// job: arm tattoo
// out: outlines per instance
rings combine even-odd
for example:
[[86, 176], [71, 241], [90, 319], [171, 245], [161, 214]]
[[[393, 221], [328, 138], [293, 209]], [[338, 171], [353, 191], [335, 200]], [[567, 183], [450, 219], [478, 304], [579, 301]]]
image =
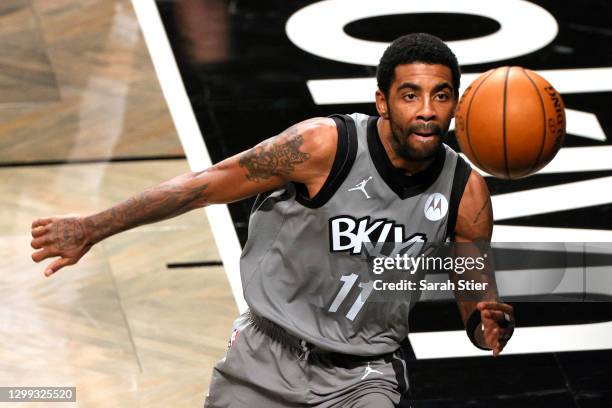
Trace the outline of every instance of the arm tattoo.
[[196, 189], [189, 188], [180, 182], [171, 181], [154, 187], [107, 210], [85, 219], [85, 224], [93, 236], [93, 241], [97, 242], [113, 234], [141, 225], [159, 221], [179, 215], [189, 210], [196, 201], [201, 201], [208, 186], [208, 183]]
[[239, 163], [240, 167], [246, 168], [248, 172], [247, 179], [254, 182], [258, 182], [262, 180], [268, 179], [273, 176], [287, 175], [295, 170], [295, 165], [303, 163], [310, 158], [310, 154], [302, 152], [299, 149], [304, 141], [296, 126], [293, 126], [272, 141], [265, 142], [244, 153], [240, 158]]

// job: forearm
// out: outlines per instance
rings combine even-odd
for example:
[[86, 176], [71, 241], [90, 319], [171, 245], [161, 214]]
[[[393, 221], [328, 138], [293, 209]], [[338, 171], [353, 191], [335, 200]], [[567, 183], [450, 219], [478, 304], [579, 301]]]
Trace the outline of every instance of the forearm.
[[480, 293], [455, 293], [456, 298], [459, 311], [465, 328], [473, 334], [477, 344], [482, 347], [485, 347], [484, 339], [480, 324], [474, 327], [470, 319], [475, 319], [474, 314], [480, 319], [480, 312], [477, 306], [479, 302], [488, 301], [499, 301], [499, 298], [495, 281], [494, 279], [480, 278], [475, 281], [482, 283], [487, 283], [487, 290]]
[[91, 244], [96, 243], [114, 234], [142, 225], [152, 223], [177, 216], [195, 208], [206, 205], [206, 191], [209, 185], [203, 177], [201, 177], [202, 173], [187, 173], [162, 183], [124, 201], [104, 211], [84, 218], [84, 224]]
[[[499, 297], [493, 267], [487, 261], [482, 271], [474, 270], [466, 271], [463, 275], [463, 279], [476, 282], [487, 289], [481, 290], [455, 292], [458, 306], [463, 323], [469, 338], [476, 346], [482, 349], [492, 349], [487, 344], [483, 328], [481, 312], [478, 307], [479, 302], [499, 302]], [[490, 258], [490, 253], [487, 258]]]
[[467, 269], [460, 274], [454, 272], [450, 272], [450, 279], [457, 284], [458, 279], [473, 284], [472, 288], [460, 290], [456, 289], [454, 294], [456, 298], [458, 307], [462, 320], [470, 338], [476, 345], [482, 348], [487, 348], [480, 323], [480, 312], [477, 306], [479, 302], [488, 301], [498, 301], [499, 298], [492, 261], [492, 251], [489, 250], [489, 244], [484, 242], [479, 244], [467, 242], [456, 243], [453, 244], [455, 255], [459, 254], [459, 258], [479, 260], [482, 264], [481, 268], [471, 268]]
[[[466, 332], [473, 344], [480, 348], [493, 351], [493, 356], [498, 356], [512, 334], [514, 317], [512, 307], [500, 301], [495, 278], [494, 262], [490, 245], [493, 227], [493, 214], [490, 196], [485, 180], [477, 173], [472, 171], [460, 202], [455, 230], [454, 245], [455, 250], [464, 260], [470, 258], [474, 259], [473, 268], [469, 268], [462, 274], [461, 278], [472, 282], [470, 291], [455, 292], [462, 319], [466, 328]], [[457, 274], [452, 273], [454, 279], [458, 279]]]

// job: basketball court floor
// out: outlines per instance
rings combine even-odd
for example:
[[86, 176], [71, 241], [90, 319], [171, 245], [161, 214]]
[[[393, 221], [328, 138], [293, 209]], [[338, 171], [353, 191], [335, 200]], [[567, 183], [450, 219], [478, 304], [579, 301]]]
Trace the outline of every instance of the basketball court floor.
[[[50, 278], [43, 278], [44, 266], [32, 263], [29, 230], [34, 218], [58, 214], [96, 212], [175, 175], [209, 165], [277, 133], [296, 121], [315, 116], [354, 112], [373, 113], [371, 79], [376, 72], [372, 58], [355, 50], [413, 31], [427, 31], [451, 42], [468, 41], [466, 48], [478, 51], [459, 55], [466, 81], [496, 65], [520, 65], [540, 72], [561, 91], [568, 109], [568, 138], [556, 159], [539, 174], [517, 182], [486, 178], [493, 197], [496, 220], [494, 241], [612, 242], [612, 114], [609, 101], [612, 96], [611, 5], [606, 0], [586, 0], [577, 6], [546, 0], [529, 1], [507, 0], [494, 11], [483, 1], [472, 7], [439, 0], [421, 6], [391, 1], [324, 1], [304, 12], [306, 6], [317, 2], [289, 0], [3, 0], [0, 4], [0, 354], [0, 387], [43, 386], [75, 386], [77, 403], [53, 403], [52, 407], [201, 407], [213, 365], [225, 352], [232, 322], [243, 309], [237, 263], [246, 232], [251, 201], [212, 207], [118, 235], [94, 247], [77, 266], [65, 268]], [[408, 366], [414, 407], [612, 407], [612, 305], [608, 302], [522, 302], [514, 304], [519, 327], [504, 354], [496, 360], [470, 347], [453, 302], [420, 302], [411, 316], [413, 354]], [[501, 34], [495, 42], [468, 43], [495, 33]], [[4, 403], [0, 406], [38, 407], [48, 403]], [[452, 132], [447, 142], [457, 148]]]

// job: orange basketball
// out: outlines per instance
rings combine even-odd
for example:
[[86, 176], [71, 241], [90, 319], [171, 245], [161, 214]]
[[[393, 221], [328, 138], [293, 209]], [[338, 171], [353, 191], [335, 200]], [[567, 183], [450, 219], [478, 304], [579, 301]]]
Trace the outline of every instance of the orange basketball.
[[559, 150], [565, 137], [565, 118], [564, 105], [560, 95], [549, 82], [534, 72], [521, 67], [513, 66], [493, 69], [479, 76], [463, 93], [457, 108], [455, 131], [462, 152], [480, 169], [499, 178], [516, 179], [530, 175], [538, 171], [551, 161]]

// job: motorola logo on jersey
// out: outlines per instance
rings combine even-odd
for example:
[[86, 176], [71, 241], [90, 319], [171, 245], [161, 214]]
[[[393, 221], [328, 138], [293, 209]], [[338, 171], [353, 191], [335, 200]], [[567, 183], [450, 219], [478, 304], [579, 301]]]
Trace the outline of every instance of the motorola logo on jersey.
[[392, 256], [404, 254], [419, 254], [427, 241], [426, 234], [416, 233], [405, 239], [404, 226], [391, 220], [381, 219], [370, 221], [370, 216], [357, 219], [350, 216], [340, 216], [329, 219], [330, 252], [348, 252], [353, 255], [363, 254], [374, 257], [383, 256]]
[[440, 220], [447, 214], [448, 210], [448, 202], [445, 196], [439, 193], [432, 193], [428, 198], [425, 203], [424, 210], [424, 216], [431, 221], [436, 221]]

